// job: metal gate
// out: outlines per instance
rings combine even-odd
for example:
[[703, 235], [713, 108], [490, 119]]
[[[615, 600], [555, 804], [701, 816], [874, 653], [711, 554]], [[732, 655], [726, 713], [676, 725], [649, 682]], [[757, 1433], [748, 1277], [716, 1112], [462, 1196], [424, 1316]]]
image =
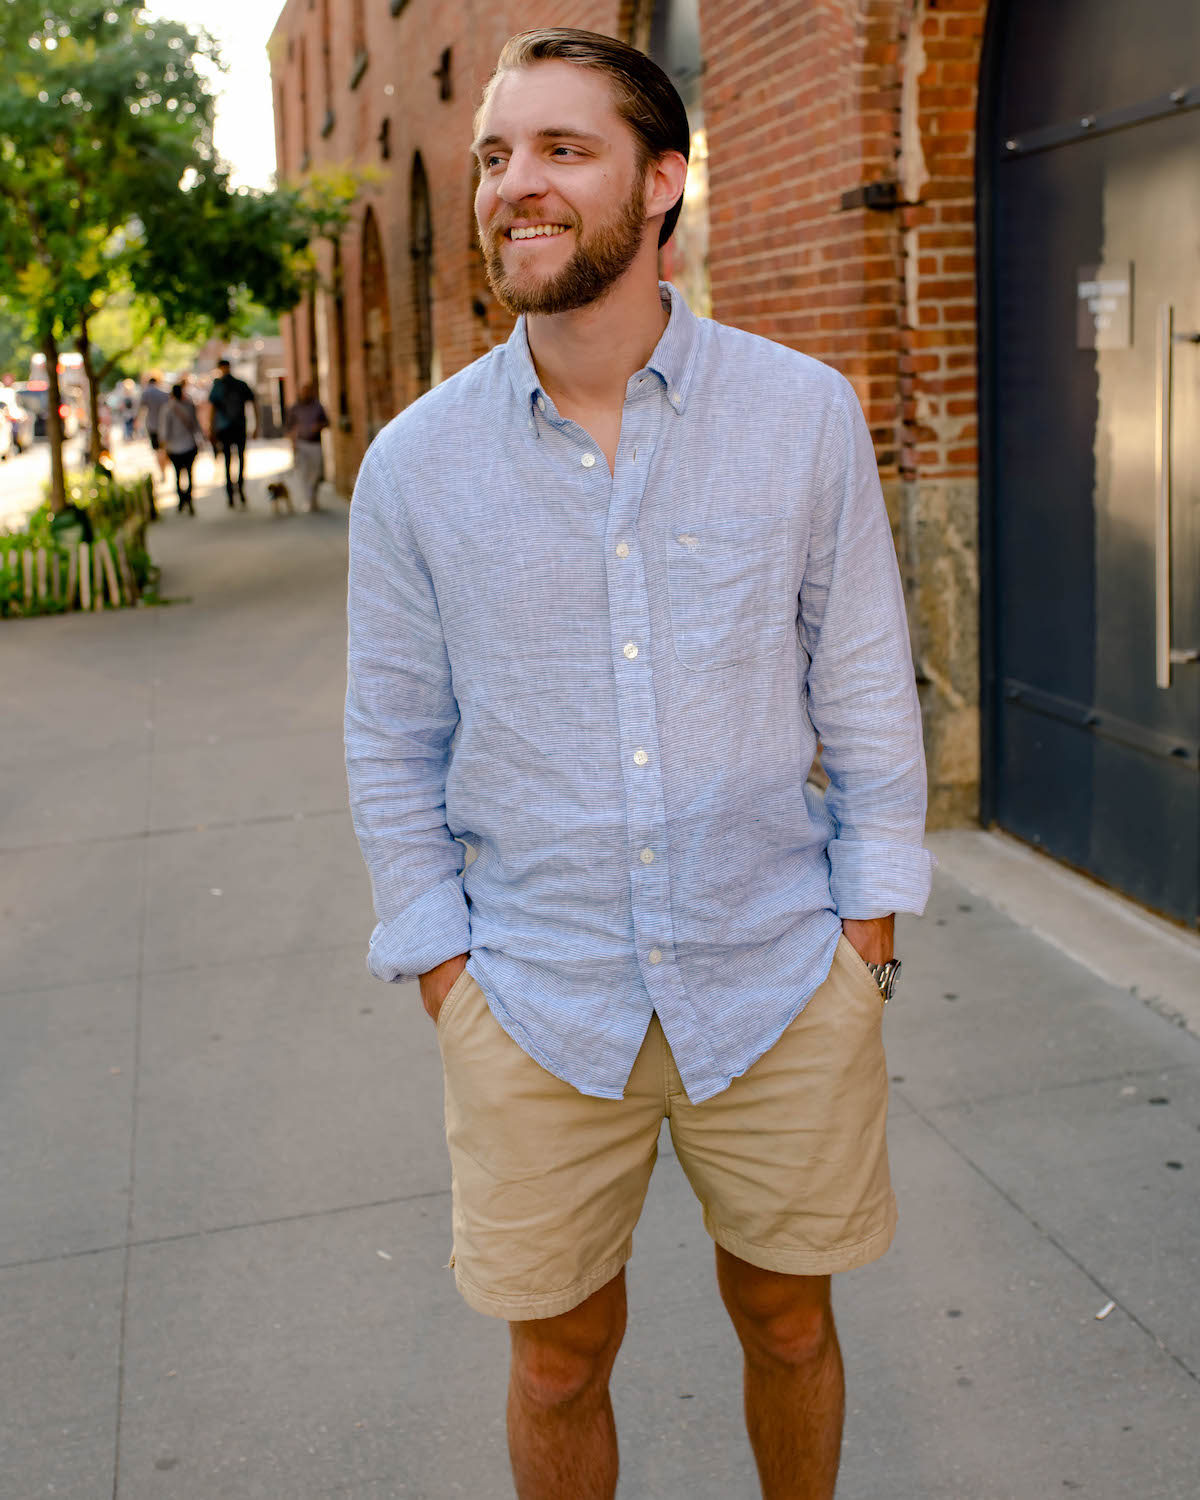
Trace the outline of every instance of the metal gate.
[[999, 825], [1170, 916], [1200, 924], [1200, 6], [1193, 0], [995, 1], [989, 23], [980, 111], [981, 531], [984, 594], [985, 816]]

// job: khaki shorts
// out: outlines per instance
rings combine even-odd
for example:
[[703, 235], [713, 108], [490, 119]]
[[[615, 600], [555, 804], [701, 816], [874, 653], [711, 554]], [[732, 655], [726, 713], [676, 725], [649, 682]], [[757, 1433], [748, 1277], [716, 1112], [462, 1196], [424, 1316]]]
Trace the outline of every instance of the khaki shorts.
[[585, 1096], [534, 1062], [495, 1022], [479, 984], [465, 970], [448, 994], [437, 1019], [444, 1067], [447, 1135], [453, 1173], [453, 1265], [460, 1293], [476, 1310], [512, 1321], [556, 1316], [575, 1306], [614, 1277], [628, 1258], [656, 1156], [661, 1121], [668, 1119], [677, 1156], [703, 1208], [705, 1229], [720, 1246], [755, 1266], [791, 1274], [824, 1274], [858, 1267], [885, 1253], [897, 1224], [886, 1149], [887, 1077], [881, 1034], [882, 1000], [856, 950], [842, 937], [829, 976], [774, 1046], [726, 1090], [698, 1105], [689, 1103], [660, 1024], [654, 1016], [620, 1101]]

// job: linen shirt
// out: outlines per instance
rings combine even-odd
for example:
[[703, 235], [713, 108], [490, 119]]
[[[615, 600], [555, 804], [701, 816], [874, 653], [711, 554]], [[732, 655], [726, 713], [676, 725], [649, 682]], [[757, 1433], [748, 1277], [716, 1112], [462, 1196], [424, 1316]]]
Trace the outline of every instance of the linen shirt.
[[[618, 1098], [656, 1011], [693, 1103], [717, 1094], [773, 1045], [829, 973], [843, 918], [923, 910], [933, 862], [922, 846], [926, 791], [922, 742], [902, 590], [870, 438], [853, 390], [837, 372], [785, 346], [694, 316], [675, 287], [659, 284], [670, 321], [647, 365], [628, 379], [614, 473], [593, 437], [559, 412], [540, 384], [521, 319], [507, 342], [417, 400], [377, 435], [362, 464], [351, 509], [346, 757], [354, 823], [371, 876], [377, 917], [367, 964], [384, 981], [409, 980], [462, 952], [500, 1027], [540, 1065], [587, 1095]], [[824, 799], [806, 784], [819, 737], [830, 785]]]

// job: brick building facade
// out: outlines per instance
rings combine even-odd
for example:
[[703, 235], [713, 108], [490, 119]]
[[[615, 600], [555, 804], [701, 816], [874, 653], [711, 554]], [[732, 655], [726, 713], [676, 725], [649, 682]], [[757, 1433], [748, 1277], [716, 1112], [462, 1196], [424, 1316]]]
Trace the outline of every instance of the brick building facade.
[[397, 0], [287, 0], [270, 41], [280, 176], [351, 164], [375, 173], [338, 245], [321, 247], [326, 291], [284, 321], [290, 380], [316, 377], [334, 423], [330, 456], [337, 487], [347, 494], [366, 444], [391, 414], [507, 336], [510, 324], [488, 294], [474, 232], [471, 121], [480, 91], [508, 34], [542, 24], [580, 26], [628, 38], [660, 59], [680, 82], [697, 134], [681, 245], [668, 245], [665, 271], [719, 319], [796, 347], [839, 368], [854, 384], [872, 429], [904, 575], [927, 735], [931, 827], [967, 821], [976, 816], [979, 783], [976, 328], [974, 223], [976, 84], [988, 0], [526, 0], [520, 6]]

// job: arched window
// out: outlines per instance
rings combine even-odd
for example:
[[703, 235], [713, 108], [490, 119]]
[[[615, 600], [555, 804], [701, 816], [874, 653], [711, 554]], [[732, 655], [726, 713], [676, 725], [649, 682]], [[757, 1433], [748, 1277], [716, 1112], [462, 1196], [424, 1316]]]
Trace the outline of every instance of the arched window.
[[353, 59], [350, 88], [356, 87], [366, 69], [367, 61], [367, 43], [365, 5], [364, 0], [352, 0], [351, 15], [351, 36]]
[[306, 169], [309, 163], [310, 153], [308, 64], [306, 39], [301, 36], [299, 44], [298, 74], [299, 80], [300, 142], [302, 155], [301, 170]]
[[330, 0], [321, 0], [320, 20], [322, 101], [324, 121], [322, 128], [323, 134], [332, 128], [333, 104], [331, 23], [330, 22]]
[[341, 243], [340, 238], [333, 241], [333, 274], [335, 366], [337, 385], [337, 406], [340, 422], [344, 424], [350, 414], [348, 391], [348, 377], [344, 274]]
[[392, 375], [390, 307], [388, 297], [386, 264], [377, 220], [373, 208], [368, 208], [364, 219], [361, 267], [361, 297], [363, 312], [363, 346], [366, 380], [368, 439], [372, 439], [395, 413], [395, 402]]
[[410, 249], [412, 265], [413, 338], [418, 394], [425, 393], [432, 384], [433, 358], [433, 228], [428, 180], [419, 151], [413, 161], [410, 195]]

